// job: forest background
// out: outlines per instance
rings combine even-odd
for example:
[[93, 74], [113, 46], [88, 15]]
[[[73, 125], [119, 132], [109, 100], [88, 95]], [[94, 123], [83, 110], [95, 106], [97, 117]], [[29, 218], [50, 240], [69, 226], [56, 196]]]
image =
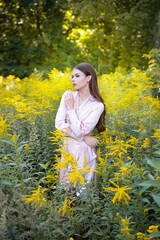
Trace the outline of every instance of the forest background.
[[6, 76], [10, 74], [20, 77], [24, 77], [32, 73], [34, 68], [45, 72], [50, 70], [54, 67], [60, 70], [65, 70], [66, 66], [71, 68], [78, 62], [87, 61], [92, 63], [100, 73], [108, 73], [115, 70], [118, 65], [128, 70], [134, 67], [144, 69], [147, 67], [147, 59], [142, 56], [149, 53], [152, 48], [159, 48], [160, 44], [159, 35], [159, 16], [160, 4], [158, 0], [111, 0], [107, 1], [101, 0], [96, 1], [86, 0], [81, 1], [69, 0], [44, 0], [40, 1], [32, 0], [10, 1], [8, 0], [4, 1], [0, 0], [0, 15], [1, 19], [0, 24], [0, 69], [1, 75]]
[[[97, 1], [85, 0], [78, 1], [72, 0], [23, 0], [19, 1], [1, 0], [0, 7], [0, 134], [0, 240], [26, 240], [30, 239], [63, 240], [83, 239], [98, 240], [160, 240], [160, 160], [160, 62], [160, 0], [101, 0]], [[97, 168], [98, 184], [97, 188], [92, 187], [85, 182], [84, 174], [89, 168], [77, 169], [74, 157], [66, 153], [63, 148], [63, 136], [60, 131], [56, 131], [54, 125], [56, 112], [62, 95], [66, 90], [73, 89], [71, 81], [71, 70], [77, 63], [85, 61], [91, 63], [97, 71], [99, 88], [106, 106], [106, 132], [99, 134], [93, 132], [100, 142], [98, 147]], [[81, 192], [85, 188], [85, 194], [75, 196], [74, 192], [65, 190], [59, 181], [59, 169], [65, 166], [70, 168], [68, 179], [71, 185]], [[61, 154], [66, 157], [61, 163]]]

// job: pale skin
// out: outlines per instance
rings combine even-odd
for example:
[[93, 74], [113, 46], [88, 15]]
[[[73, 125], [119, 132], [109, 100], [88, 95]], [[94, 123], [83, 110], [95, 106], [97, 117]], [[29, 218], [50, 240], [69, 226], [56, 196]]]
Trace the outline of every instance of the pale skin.
[[[80, 106], [82, 102], [90, 96], [89, 83], [89, 82], [91, 79], [91, 75], [87, 76], [81, 71], [77, 69], [73, 69], [72, 76], [72, 81], [74, 88], [74, 89], [79, 91], [79, 106]], [[74, 100], [73, 95], [71, 91], [68, 91], [65, 97], [65, 100], [66, 106], [69, 111], [74, 109]], [[86, 143], [88, 145], [91, 147], [96, 147], [99, 143], [99, 142], [94, 136], [86, 135], [83, 138], [83, 139]]]

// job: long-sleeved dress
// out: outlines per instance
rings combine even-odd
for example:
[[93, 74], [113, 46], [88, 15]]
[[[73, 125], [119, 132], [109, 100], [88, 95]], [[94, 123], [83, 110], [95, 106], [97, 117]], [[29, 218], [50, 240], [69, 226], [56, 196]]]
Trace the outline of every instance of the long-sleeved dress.
[[[66, 92], [63, 94], [58, 111], [56, 116], [55, 123], [55, 127], [63, 132], [68, 131], [66, 135], [70, 137], [64, 140], [64, 147], [67, 152], [73, 154], [77, 161], [77, 167], [81, 170], [84, 166], [84, 157], [86, 160], [87, 166], [91, 167], [91, 169], [96, 170], [96, 159], [97, 155], [95, 149], [86, 144], [83, 140], [83, 135], [90, 134], [98, 122], [101, 115], [104, 110], [104, 105], [92, 96], [91, 95], [79, 106], [79, 91], [76, 92], [72, 92], [74, 99], [74, 109], [69, 111], [67, 109], [65, 102], [65, 96]], [[85, 176], [85, 179], [90, 183], [93, 179], [96, 185], [96, 175], [94, 171], [89, 171]], [[65, 181], [67, 173], [67, 169], [63, 167], [60, 171], [60, 179]]]

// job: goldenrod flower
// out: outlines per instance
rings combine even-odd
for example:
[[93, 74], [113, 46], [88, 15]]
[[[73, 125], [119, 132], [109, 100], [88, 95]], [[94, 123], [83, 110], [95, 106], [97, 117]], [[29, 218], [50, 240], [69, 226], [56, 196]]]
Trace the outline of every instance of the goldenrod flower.
[[75, 188], [77, 184], [77, 182], [81, 181], [80, 182], [82, 186], [83, 185], [85, 184], [85, 178], [84, 174], [88, 173], [92, 171], [96, 172], [96, 170], [92, 170], [91, 167], [85, 167], [81, 169], [78, 169], [76, 165], [72, 165], [72, 168], [71, 173], [70, 171], [67, 175], [69, 181], [73, 182]]
[[60, 170], [62, 168], [67, 167], [73, 163], [73, 161], [76, 165], [77, 161], [74, 156], [70, 153], [68, 153], [63, 147], [62, 149], [58, 149], [61, 153], [62, 157], [60, 159], [56, 154], [55, 156], [57, 161], [58, 161], [55, 165], [55, 169]]
[[128, 141], [128, 143], [130, 143], [134, 145], [135, 146], [137, 146], [139, 139], [140, 138], [136, 138], [132, 136], [131, 137]]
[[140, 125], [139, 131], [144, 131], [145, 129], [146, 128], [142, 125]]
[[149, 226], [149, 227], [147, 231], [149, 233], [158, 232], [159, 231], [158, 228], [159, 226], [158, 225], [154, 226], [156, 225], [153, 225]]
[[26, 153], [27, 155], [30, 151], [30, 148], [28, 144], [25, 144], [24, 146], [24, 150]]
[[117, 211], [116, 216], [119, 217], [120, 215], [119, 211], [118, 213]]
[[58, 145], [63, 146], [63, 142], [64, 138], [67, 139], [67, 137], [65, 137], [65, 136], [68, 131], [68, 130], [63, 133], [61, 132], [63, 131], [61, 131], [57, 129], [55, 131], [51, 132], [53, 135], [52, 137], [49, 137], [49, 140], [50, 138], [54, 145], [55, 144], [60, 144]]
[[144, 209], [144, 213], [147, 214], [148, 214], [148, 209]]
[[130, 224], [128, 219], [121, 219], [121, 232], [125, 238], [126, 236], [131, 238], [132, 240], [133, 238], [133, 237], [130, 233], [130, 231], [134, 230], [130, 228], [129, 229], [129, 224]]
[[160, 141], [160, 129], [156, 129], [154, 135], [153, 134], [152, 138], [155, 138]]
[[70, 206], [73, 201], [74, 200], [69, 201], [71, 200], [68, 200], [67, 196], [65, 199], [64, 205], [60, 207], [58, 211], [59, 213], [62, 212], [62, 216], [64, 216], [66, 214], [67, 210], [71, 209], [70, 208]]
[[119, 140], [117, 137], [116, 139], [111, 146], [107, 146], [105, 147], [110, 149], [110, 152], [107, 154], [105, 155], [110, 155], [116, 157], [117, 155], [120, 159], [122, 156], [123, 155], [127, 153], [127, 149], [130, 148], [135, 148], [135, 147], [129, 144], [129, 141], [125, 142], [124, 140]]
[[137, 235], [137, 240], [144, 240], [145, 234], [141, 232], [138, 232]]
[[118, 202], [126, 202], [124, 203], [128, 204], [128, 199], [130, 199], [129, 195], [124, 191], [128, 190], [133, 188], [125, 186], [124, 187], [120, 187], [115, 183], [113, 181], [109, 180], [116, 188], [111, 187], [105, 188], [104, 189], [111, 191], [116, 192], [116, 193], [113, 199], [112, 200], [113, 203], [115, 203], [117, 199]]
[[14, 144], [15, 143], [16, 145], [17, 141], [17, 134], [14, 132], [12, 136], [12, 140]]
[[148, 138], [145, 138], [144, 142], [141, 146], [141, 147], [146, 148], [149, 144], [150, 142]]
[[4, 119], [4, 115], [3, 113], [0, 117], [0, 136], [3, 136], [3, 134], [7, 134], [8, 130], [11, 130], [12, 125], [11, 127], [11, 125], [7, 123], [8, 119], [7, 117], [5, 118]]
[[108, 161], [107, 156], [104, 158], [101, 157], [102, 154], [100, 148], [99, 148], [97, 152], [97, 157], [98, 161], [97, 166], [98, 172], [99, 174], [103, 172], [106, 168], [107, 162]]
[[26, 195], [22, 196], [24, 197], [26, 201], [31, 203], [31, 205], [35, 204], [36, 206], [39, 205], [42, 207], [43, 205], [46, 201], [46, 200], [43, 195], [44, 193], [47, 189], [43, 189], [41, 193], [41, 186], [39, 185], [38, 189], [31, 192], [33, 193], [30, 195]]
[[48, 171], [47, 174], [46, 178], [45, 176], [45, 181], [48, 183], [52, 183], [52, 185], [55, 181], [56, 182], [58, 176], [56, 176], [58, 175], [51, 171]]

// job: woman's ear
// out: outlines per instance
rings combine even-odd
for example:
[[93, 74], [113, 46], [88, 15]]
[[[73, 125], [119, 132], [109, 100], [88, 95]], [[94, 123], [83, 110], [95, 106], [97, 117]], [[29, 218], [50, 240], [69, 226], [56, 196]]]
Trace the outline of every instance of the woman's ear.
[[87, 78], [88, 82], [91, 80], [92, 76], [90, 75], [88, 75]]

